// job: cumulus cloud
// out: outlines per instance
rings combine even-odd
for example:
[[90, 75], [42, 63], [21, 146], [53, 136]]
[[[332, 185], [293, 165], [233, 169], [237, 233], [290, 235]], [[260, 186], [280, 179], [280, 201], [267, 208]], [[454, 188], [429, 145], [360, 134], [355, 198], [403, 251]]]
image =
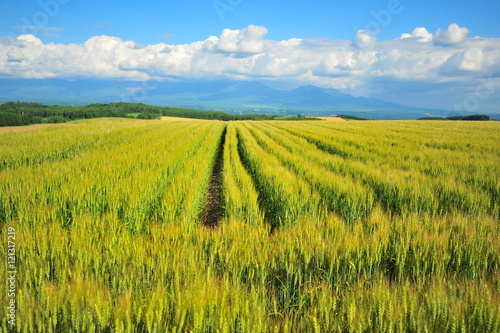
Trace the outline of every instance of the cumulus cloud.
[[468, 28], [463, 27], [459, 27], [455, 22], [449, 25], [447, 30], [438, 29], [434, 36], [434, 40], [437, 45], [452, 45], [461, 43], [465, 41], [467, 36], [470, 32]]
[[38, 38], [30, 34], [26, 34], [28, 35], [21, 35], [17, 38], [19, 41], [29, 43], [35, 45], [42, 45], [42, 41]]
[[372, 47], [376, 41], [376, 37], [374, 35], [373, 37], [373, 32], [371, 32], [363, 30], [359, 30], [356, 34], [355, 44], [360, 48], [365, 48]]
[[480, 72], [482, 68], [483, 58], [483, 52], [481, 48], [475, 47], [471, 47], [456, 53], [447, 60], [441, 68], [442, 73], [446, 74], [450, 76], [457, 76], [462, 75], [462, 71], [469, 72]]
[[475, 86], [477, 78], [500, 72], [500, 39], [482, 38], [466, 38], [469, 30], [452, 23], [447, 30], [438, 30], [434, 36], [421, 26], [393, 40], [378, 40], [369, 32], [360, 29], [353, 41], [318, 38], [300, 39], [296, 38], [280, 41], [265, 39], [268, 31], [265, 27], [252, 26], [239, 30], [226, 29], [218, 36], [210, 36], [206, 40], [180, 45], [162, 43], [151, 45], [143, 45], [106, 35], [92, 37], [83, 44], [70, 44], [44, 43], [38, 38], [30, 34], [22, 35], [17, 38], [0, 37], [0, 76], [18, 78], [117, 78], [131, 80], [168, 79], [204, 79], [233, 78], [245, 80], [256, 79], [319, 85], [333, 88], [346, 89], [352, 92], [374, 91], [369, 82], [399, 82], [404, 81], [436, 83], [453, 81]]
[[482, 49], [477, 47], [473, 47], [461, 52], [461, 61], [459, 67], [459, 69], [467, 71], [471, 71], [475, 72], [480, 71], [482, 67], [483, 53]]
[[417, 27], [419, 28], [415, 28], [411, 34], [407, 33], [402, 34], [399, 39], [403, 39], [412, 38], [419, 42], [425, 43], [433, 40], [433, 35], [424, 28], [422, 27]]
[[269, 32], [265, 27], [251, 25], [243, 30], [235, 30], [225, 29], [220, 37], [221, 38], [214, 38], [210, 39], [211, 43], [207, 44], [207, 50], [214, 50], [231, 53], [259, 53], [263, 51], [264, 45], [263, 37]]

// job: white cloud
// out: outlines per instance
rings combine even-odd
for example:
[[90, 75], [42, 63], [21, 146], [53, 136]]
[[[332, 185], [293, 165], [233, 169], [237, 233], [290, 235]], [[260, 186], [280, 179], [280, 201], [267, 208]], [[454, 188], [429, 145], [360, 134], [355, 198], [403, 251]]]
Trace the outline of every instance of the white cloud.
[[434, 40], [437, 45], [452, 45], [464, 42], [467, 36], [470, 32], [467, 28], [463, 27], [459, 27], [456, 23], [451, 23], [447, 30], [438, 29], [434, 36]]
[[263, 37], [269, 32], [265, 27], [251, 25], [243, 30], [235, 30], [225, 29], [219, 38], [212, 38], [207, 46], [207, 50], [214, 50], [231, 53], [259, 53], [263, 51], [264, 45]]
[[[153, 77], [201, 78], [242, 76], [246, 78], [261, 77], [278, 80], [308, 74], [310, 78], [324, 82], [331, 86], [346, 79], [364, 77], [392, 77], [400, 79], [443, 79], [438, 75], [454, 77], [472, 72], [478, 74], [491, 72], [499, 67], [499, 40], [480, 38], [464, 39], [468, 30], [452, 24], [447, 31], [438, 31], [435, 37], [440, 41], [431, 44], [432, 36], [425, 28], [420, 27], [394, 40], [379, 41], [369, 32], [360, 29], [354, 42], [323, 39], [293, 39], [281, 41], [263, 39], [268, 32], [265, 27], [251, 26], [241, 30], [224, 30], [220, 37], [211, 36], [204, 41], [181, 45], [175, 45], [163, 43], [143, 46], [131, 41], [124, 41], [119, 38], [105, 35], [92, 37], [83, 44], [43, 44], [41, 40], [32, 35], [22, 35], [15, 39], [2, 39], [0, 51], [0, 75], [10, 77], [28, 77], [34, 73], [39, 77], [54, 77], [75, 78], [82, 77], [122, 78], [140, 80]], [[444, 43], [446, 38], [447, 48], [438, 47], [436, 43]]]
[[385, 82], [386, 86], [399, 87], [395, 82], [426, 82], [422, 86], [452, 82], [456, 85], [475, 87], [479, 78], [493, 74], [500, 77], [500, 39], [484, 38], [466, 38], [469, 30], [452, 23], [447, 30], [438, 30], [434, 36], [421, 26], [394, 40], [378, 40], [369, 32], [362, 30], [357, 33], [354, 41], [336, 40], [317, 38], [276, 41], [265, 39], [268, 30], [264, 27], [252, 26], [239, 30], [224, 30], [219, 37], [212, 36], [203, 41], [180, 45], [162, 43], [144, 46], [131, 41], [124, 41], [117, 37], [103, 36], [92, 37], [83, 44], [68, 44], [44, 43], [34, 35], [21, 35], [16, 39], [5, 37], [0, 39], [0, 76], [20, 78], [50, 78], [54, 77], [75, 79], [84, 77], [138, 80], [173, 78], [180, 79], [215, 79], [219, 78], [256, 79], [319, 85], [326, 87], [345, 89], [357, 94], [378, 91], [373, 82]]
[[377, 38], [372, 35], [374, 33], [367, 31], [363, 30], [359, 30], [356, 35], [355, 44], [360, 48], [368, 48], [373, 46], [377, 39]]
[[426, 30], [426, 29], [422, 27], [417, 27], [419, 28], [415, 28], [411, 34], [407, 33], [402, 34], [400, 38], [398, 39], [401, 39], [414, 38], [416, 41], [424, 43], [429, 42], [433, 40], [433, 35]]
[[462, 76], [464, 72], [480, 72], [482, 68], [483, 58], [483, 52], [481, 48], [477, 47], [470, 47], [468, 48], [457, 52], [450, 57], [446, 61], [441, 68], [442, 73], [448, 76]]
[[30, 43], [36, 45], [42, 45], [42, 43], [40, 39], [30, 34], [26, 35], [20, 35], [17, 39], [20, 41], [24, 41], [28, 43]]
[[466, 50], [462, 52], [462, 58], [459, 67], [459, 69], [466, 71], [480, 71], [482, 67], [483, 53], [482, 49], [478, 47], [473, 47]]

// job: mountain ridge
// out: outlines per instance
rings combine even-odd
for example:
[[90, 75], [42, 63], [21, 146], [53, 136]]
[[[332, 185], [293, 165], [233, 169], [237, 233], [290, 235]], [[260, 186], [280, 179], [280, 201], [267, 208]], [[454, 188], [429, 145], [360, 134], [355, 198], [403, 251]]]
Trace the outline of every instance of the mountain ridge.
[[10, 79], [0, 78], [0, 101], [22, 101], [64, 105], [82, 105], [93, 103], [128, 102], [162, 106], [194, 108], [202, 110], [217, 110], [235, 114], [260, 113], [290, 115], [299, 113], [310, 116], [328, 116], [342, 113], [372, 119], [414, 119], [429, 116], [467, 115], [453, 111], [416, 108], [392, 103], [378, 99], [353, 96], [332, 88], [322, 88], [311, 85], [305, 85], [289, 90], [277, 90], [257, 81], [213, 81], [191, 82], [166, 82], [83, 79], [79, 80], [45, 79]]

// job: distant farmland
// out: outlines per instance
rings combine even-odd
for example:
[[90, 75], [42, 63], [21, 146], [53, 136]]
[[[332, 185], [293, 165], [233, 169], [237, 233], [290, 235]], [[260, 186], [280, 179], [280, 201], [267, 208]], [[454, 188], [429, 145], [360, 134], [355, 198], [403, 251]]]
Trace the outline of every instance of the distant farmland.
[[[328, 122], [314, 121], [244, 121], [96, 119], [76, 125], [0, 134], [0, 218], [5, 249], [8, 234], [15, 234], [15, 274], [16, 325], [14, 331], [5, 319], [1, 323], [2, 332], [387, 332], [499, 332], [500, 324], [500, 126], [497, 122], [381, 121]], [[13, 253], [1, 251], [1, 261], [6, 264]], [[0, 315], [9, 319], [7, 306], [1, 306]], [[5, 282], [11, 275], [3, 268], [0, 277]]]

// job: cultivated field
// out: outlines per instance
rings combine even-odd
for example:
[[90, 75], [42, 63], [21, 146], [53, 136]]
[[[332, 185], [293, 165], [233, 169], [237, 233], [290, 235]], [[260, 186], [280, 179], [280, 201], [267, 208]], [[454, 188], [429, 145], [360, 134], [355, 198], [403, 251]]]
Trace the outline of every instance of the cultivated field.
[[28, 131], [37, 130], [54, 127], [69, 126], [73, 124], [65, 123], [61, 123], [59, 124], [39, 124], [23, 126], [10, 126], [0, 127], [0, 135], [3, 134], [11, 132], [23, 132]]
[[[247, 122], [99, 119], [76, 125], [0, 135], [0, 218], [3, 247], [0, 258], [5, 268], [8, 262], [7, 235], [15, 234], [15, 327], [8, 324], [8, 290], [2, 293], [1, 332], [426, 332], [499, 332], [500, 326], [500, 124], [496, 122], [347, 122], [293, 121]], [[4, 282], [12, 275], [1, 269], [0, 278]]]
[[340, 122], [346, 121], [345, 119], [338, 117], [314, 117], [317, 118], [328, 121], [342, 121]]

